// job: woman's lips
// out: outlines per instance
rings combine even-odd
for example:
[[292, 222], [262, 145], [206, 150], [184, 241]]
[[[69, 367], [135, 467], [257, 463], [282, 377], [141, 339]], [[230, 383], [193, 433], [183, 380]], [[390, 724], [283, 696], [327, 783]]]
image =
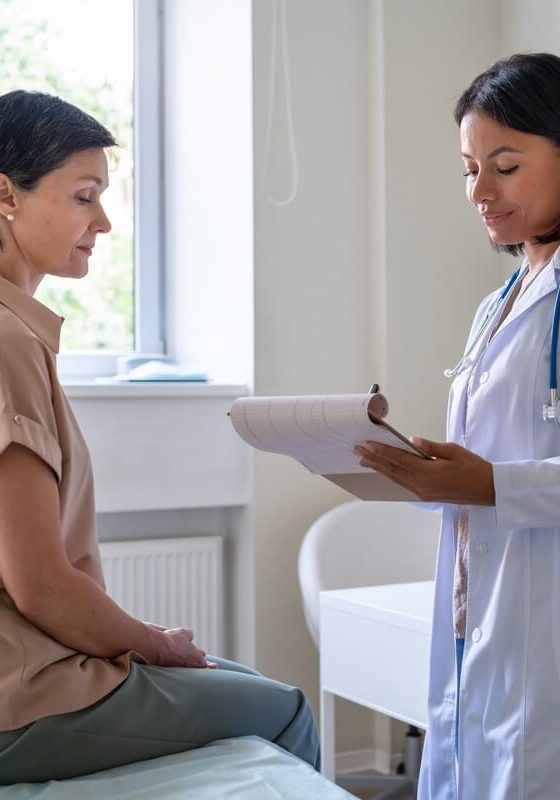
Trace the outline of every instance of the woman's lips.
[[92, 254], [92, 248], [90, 247], [80, 246], [76, 249], [78, 249], [84, 252], [88, 255], [91, 256]]
[[510, 216], [514, 212], [502, 212], [498, 213], [486, 213], [482, 215], [484, 222], [487, 226], [492, 227], [496, 226], [500, 224]]

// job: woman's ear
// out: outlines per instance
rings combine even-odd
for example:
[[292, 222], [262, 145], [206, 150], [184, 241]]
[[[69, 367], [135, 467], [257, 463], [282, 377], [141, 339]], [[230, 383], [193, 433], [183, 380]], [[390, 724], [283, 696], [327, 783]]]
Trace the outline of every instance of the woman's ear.
[[3, 173], [0, 173], [0, 215], [6, 218], [9, 214], [13, 214], [17, 207], [17, 196], [15, 186], [9, 177]]

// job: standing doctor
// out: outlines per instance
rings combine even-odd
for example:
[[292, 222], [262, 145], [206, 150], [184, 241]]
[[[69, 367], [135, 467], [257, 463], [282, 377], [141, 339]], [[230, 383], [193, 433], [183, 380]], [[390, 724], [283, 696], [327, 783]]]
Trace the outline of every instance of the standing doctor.
[[467, 196], [478, 212], [495, 249], [523, 258], [517, 277], [485, 299], [476, 313], [464, 358], [454, 371], [448, 409], [447, 444], [417, 440], [435, 459], [427, 462], [402, 451], [368, 443], [358, 448], [364, 464], [382, 472], [426, 501], [442, 503], [443, 521], [437, 568], [429, 697], [429, 726], [423, 757], [418, 796], [422, 800], [551, 800], [560, 796], [560, 426], [554, 418], [543, 420], [543, 404], [550, 404], [551, 323], [560, 280], [560, 58], [547, 54], [530, 54], [501, 60], [475, 79], [458, 101], [454, 115], [459, 126]]

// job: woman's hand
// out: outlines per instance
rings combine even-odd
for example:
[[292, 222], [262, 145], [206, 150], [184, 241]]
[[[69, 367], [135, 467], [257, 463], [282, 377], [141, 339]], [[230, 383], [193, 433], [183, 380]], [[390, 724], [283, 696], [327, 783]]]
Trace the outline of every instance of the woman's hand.
[[159, 662], [159, 666], [175, 667], [208, 668], [214, 669], [219, 667], [216, 663], [207, 661], [207, 654], [205, 650], [195, 645], [193, 641], [193, 630], [184, 628], [178, 628], [166, 629], [161, 626], [148, 623], [151, 627], [160, 632], [164, 635], [163, 646], [164, 652]]
[[491, 506], [495, 504], [495, 495], [492, 464], [468, 450], [456, 444], [439, 443], [412, 436], [412, 442], [433, 458], [428, 460], [400, 449], [371, 442], [366, 442], [356, 447], [355, 452], [361, 457], [360, 464], [382, 473], [398, 484], [413, 492], [423, 501], [451, 503], [455, 504]]

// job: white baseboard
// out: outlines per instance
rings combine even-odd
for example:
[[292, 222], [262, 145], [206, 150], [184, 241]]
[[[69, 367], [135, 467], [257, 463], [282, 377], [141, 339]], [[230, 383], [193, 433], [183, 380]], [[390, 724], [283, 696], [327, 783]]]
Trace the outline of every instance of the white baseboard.
[[[337, 773], [354, 772], [372, 770], [384, 774], [390, 773], [395, 757], [381, 749], [366, 748], [357, 750], [338, 752], [335, 758], [335, 769]], [[400, 757], [396, 764], [401, 760]]]

